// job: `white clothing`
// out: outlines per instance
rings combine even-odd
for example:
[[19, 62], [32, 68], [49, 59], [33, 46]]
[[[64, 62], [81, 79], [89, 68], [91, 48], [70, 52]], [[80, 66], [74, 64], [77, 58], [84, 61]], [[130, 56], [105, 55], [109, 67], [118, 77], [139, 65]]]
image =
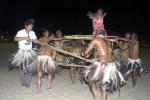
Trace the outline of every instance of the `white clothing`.
[[[16, 35], [16, 37], [28, 37], [32, 40], [36, 39], [37, 38], [34, 31], [30, 31], [28, 34], [25, 30], [26, 29], [21, 29], [23, 30], [18, 31]], [[20, 40], [22, 41], [18, 41], [18, 48], [20, 49], [27, 50], [32, 49], [32, 41], [28, 40]]]

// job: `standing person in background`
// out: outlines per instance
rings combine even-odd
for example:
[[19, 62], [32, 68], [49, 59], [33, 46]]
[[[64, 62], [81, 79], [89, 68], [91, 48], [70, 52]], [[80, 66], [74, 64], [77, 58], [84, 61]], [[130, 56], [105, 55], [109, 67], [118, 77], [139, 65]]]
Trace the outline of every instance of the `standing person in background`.
[[16, 54], [14, 55], [13, 56], [11, 63], [12, 64], [15, 66], [19, 67], [21, 82], [22, 86], [30, 87], [31, 80], [32, 76], [29, 72], [28, 74], [27, 68], [28, 70], [28, 65], [34, 60], [36, 56], [36, 52], [33, 50], [32, 49], [32, 42], [37, 43], [37, 39], [36, 35], [34, 31], [32, 31], [33, 29], [34, 24], [34, 20], [33, 19], [29, 19], [25, 21], [24, 26], [25, 28], [17, 32], [17, 33], [14, 40], [18, 42], [18, 48], [19, 48]]
[[136, 85], [137, 77], [140, 76], [141, 76], [141, 73], [142, 75], [144, 69], [143, 68], [143, 64], [139, 57], [139, 43], [138, 39], [137, 34], [133, 33], [131, 36], [131, 39], [125, 38], [117, 38], [120, 40], [124, 41], [128, 43], [128, 47], [127, 49], [128, 53], [126, 54], [128, 54], [126, 60], [126, 61], [123, 65], [123, 69], [121, 69], [122, 72], [125, 78], [125, 80], [128, 80], [128, 78], [131, 78], [133, 83], [133, 87], [134, 86]]
[[[56, 33], [56, 38], [61, 39], [59, 40], [54, 41], [55, 45], [55, 47], [60, 49], [64, 49], [64, 40], [60, 40], [63, 39], [63, 34], [61, 30], [57, 30]], [[63, 54], [57, 52], [56, 55], [56, 62], [61, 63], [65, 62], [64, 61], [64, 57]], [[58, 71], [60, 74], [61, 69], [62, 68], [58, 67]]]
[[[122, 58], [127, 59], [129, 56], [129, 41], [125, 41], [124, 40], [123, 45], [120, 45]], [[130, 40], [131, 38], [131, 33], [127, 32], [125, 35], [125, 39]]]
[[126, 68], [127, 70], [127, 71], [124, 76], [126, 77], [124, 78], [128, 79], [128, 77], [131, 77], [132, 78], [133, 86], [137, 85], [136, 84], [137, 78], [139, 75], [140, 77], [143, 71], [143, 64], [139, 57], [140, 57], [139, 54], [139, 43], [138, 38], [136, 33], [133, 33], [131, 37], [129, 48], [129, 56]]

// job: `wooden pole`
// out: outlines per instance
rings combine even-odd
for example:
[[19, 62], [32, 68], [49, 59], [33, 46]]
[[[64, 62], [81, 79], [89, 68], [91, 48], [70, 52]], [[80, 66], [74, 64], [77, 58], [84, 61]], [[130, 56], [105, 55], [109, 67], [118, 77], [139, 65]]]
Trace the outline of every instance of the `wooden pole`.
[[92, 40], [92, 37], [84, 37], [72, 36], [64, 36], [64, 40], [65, 39], [78, 40]]
[[45, 47], [49, 48], [53, 50], [64, 54], [67, 55], [80, 59], [90, 63], [93, 63], [91, 60], [87, 59], [72, 53], [66, 51], [59, 48], [57, 48], [55, 47], [42, 42], [39, 42], [39, 44]]
[[[92, 37], [94, 35], [69, 35], [72, 37]], [[115, 38], [120, 36], [106, 36], [109, 38]]]
[[[85, 37], [81, 36], [83, 37], [79, 36], [64, 36], [64, 39], [77, 40], [92, 40], [93, 38], [92, 37], [84, 36]], [[107, 40], [114, 42], [115, 42], [115, 40], [110, 38]], [[117, 38], [117, 36], [108, 36], [111, 37]]]

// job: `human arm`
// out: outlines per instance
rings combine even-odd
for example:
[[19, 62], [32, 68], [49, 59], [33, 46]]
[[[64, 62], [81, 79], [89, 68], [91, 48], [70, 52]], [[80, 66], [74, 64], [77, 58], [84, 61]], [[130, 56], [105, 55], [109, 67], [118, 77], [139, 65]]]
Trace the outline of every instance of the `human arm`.
[[116, 38], [119, 40], [125, 41], [126, 42], [131, 40], [124, 38], [123, 38]]
[[38, 38], [37, 40], [37, 36], [36, 36], [34, 31], [32, 31], [29, 33], [29, 37], [31, 41], [37, 44], [39, 43]]
[[91, 41], [91, 42], [88, 46], [88, 47], [85, 51], [84, 53], [85, 57], [88, 57], [91, 50], [94, 48], [95, 44], [95, 40]]
[[116, 38], [114, 39], [109, 39], [109, 41], [119, 44], [118, 39]]
[[65, 39], [63, 38], [54, 38], [50, 37], [49, 40], [50, 41], [59, 41]]
[[55, 61], [56, 59], [57, 52], [55, 51], [53, 51], [53, 53], [52, 57]]
[[29, 36], [25, 36], [24, 33], [25, 32], [20, 31], [19, 30], [14, 38], [14, 41], [19, 41], [26, 40], [30, 40]]
[[28, 37], [16, 37], [15, 36], [14, 41], [19, 41], [26, 40], [30, 40], [30, 38]]

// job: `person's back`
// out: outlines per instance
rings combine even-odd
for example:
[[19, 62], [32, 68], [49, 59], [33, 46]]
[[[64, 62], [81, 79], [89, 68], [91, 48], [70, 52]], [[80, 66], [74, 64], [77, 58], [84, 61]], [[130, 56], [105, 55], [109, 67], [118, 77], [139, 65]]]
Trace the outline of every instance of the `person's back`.
[[[100, 36], [91, 41], [91, 42], [88, 47], [85, 51], [85, 56], [88, 57], [91, 53], [92, 49], [96, 49], [96, 51], [98, 54], [98, 56], [97, 61], [94, 61], [94, 65], [89, 66], [86, 68], [85, 69], [84, 73], [85, 81], [90, 84], [89, 85], [92, 93], [95, 99], [95, 100], [99, 100], [99, 94], [97, 94], [97, 84], [100, 84], [100, 90], [102, 93], [102, 98], [104, 98], [104, 100], [107, 100], [107, 92], [112, 92], [119, 88], [119, 85], [125, 82], [123, 77], [121, 73], [118, 71], [117, 66], [112, 60], [112, 51], [111, 44], [109, 40]], [[114, 88], [113, 84], [117, 84], [116, 85]], [[114, 78], [115, 76], [115, 80]]]
[[132, 78], [133, 86], [135, 86], [136, 85], [137, 77], [142, 75], [143, 69], [143, 64], [139, 57], [139, 42], [137, 38], [137, 35], [134, 33], [133, 32], [131, 40], [128, 42], [130, 43], [129, 48], [129, 57], [126, 64], [126, 71], [125, 75], [124, 75], [126, 80], [128, 80], [128, 78]]
[[102, 38], [97, 38], [93, 40], [93, 43], [95, 43], [95, 46], [98, 53], [98, 60], [102, 62], [109, 62], [108, 58], [109, 56], [109, 52], [108, 45], [106, 40]]
[[129, 56], [131, 59], [135, 59], [135, 60], [139, 58], [139, 44], [138, 40], [133, 40], [130, 45], [129, 52]]

